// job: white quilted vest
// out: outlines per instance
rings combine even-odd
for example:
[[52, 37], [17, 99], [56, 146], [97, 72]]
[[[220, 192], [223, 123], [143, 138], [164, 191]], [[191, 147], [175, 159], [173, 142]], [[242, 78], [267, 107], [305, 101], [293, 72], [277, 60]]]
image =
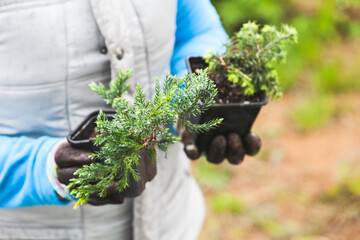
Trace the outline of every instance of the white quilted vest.
[[[89, 0], [30, 0], [0, 0], [0, 134], [15, 136], [24, 135], [34, 137], [44, 135], [64, 137], [82, 121], [85, 116], [94, 110], [106, 107], [101, 99], [89, 89], [88, 84], [93, 81], [108, 83], [111, 77], [118, 69], [133, 69], [132, 85], [128, 97], [132, 95], [135, 85], [139, 83], [150, 97], [153, 93], [155, 77], [161, 77], [168, 70], [175, 40], [177, 0]], [[44, 206], [10, 210], [0, 208], [0, 239], [135, 239], [148, 240], [171, 239], [195, 239], [201, 227], [204, 211], [202, 196], [196, 184], [190, 175], [189, 163], [179, 144], [173, 145], [166, 157], [162, 152], [158, 154], [158, 174], [140, 197], [128, 200], [122, 205], [111, 205], [100, 207], [84, 206], [76, 211], [72, 210], [72, 204], [68, 206]]]

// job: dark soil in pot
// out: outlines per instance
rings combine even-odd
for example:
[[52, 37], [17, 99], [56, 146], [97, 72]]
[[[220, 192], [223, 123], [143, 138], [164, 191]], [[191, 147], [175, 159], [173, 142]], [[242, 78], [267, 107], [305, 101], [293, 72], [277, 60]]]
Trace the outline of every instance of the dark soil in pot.
[[[265, 92], [259, 92], [251, 96], [247, 96], [239, 95], [239, 92], [235, 85], [230, 82], [221, 80], [216, 82], [216, 78], [214, 81], [217, 85], [218, 93], [219, 91], [215, 104], [208, 109], [205, 113], [198, 117], [191, 119], [192, 122], [197, 123], [202, 123], [217, 118], [224, 118], [223, 122], [219, 127], [209, 131], [209, 132], [198, 134], [192, 134], [192, 137], [195, 143], [201, 152], [207, 151], [213, 138], [218, 135], [222, 135], [226, 136], [232, 132], [236, 132], [242, 137], [249, 133], [254, 122], [262, 106], [268, 103], [268, 99]], [[198, 73], [200, 69], [204, 69], [208, 66], [202, 57], [189, 57], [187, 60], [188, 69], [190, 74], [194, 73]], [[219, 82], [223, 83], [220, 85], [217, 84]], [[213, 79], [213, 76], [209, 77]]]
[[[68, 142], [75, 148], [79, 148], [93, 152], [100, 150], [101, 146], [95, 146], [94, 143], [97, 134], [98, 134], [95, 130], [96, 125], [96, 121], [99, 111], [95, 111], [87, 116], [84, 121], [80, 123], [76, 129], [70, 133], [67, 137]], [[129, 186], [124, 192], [124, 197], [136, 197], [140, 195], [145, 188], [145, 183], [151, 181], [155, 176], [157, 171], [156, 167], [156, 163], [152, 163], [149, 157], [142, 157], [139, 161], [140, 164], [136, 167], [137, 172], [139, 173], [141, 177], [139, 181], [132, 179], [131, 178]], [[110, 121], [112, 120], [116, 112], [115, 111], [107, 110], [108, 111], [103, 111]], [[148, 154], [142, 154], [146, 156]]]

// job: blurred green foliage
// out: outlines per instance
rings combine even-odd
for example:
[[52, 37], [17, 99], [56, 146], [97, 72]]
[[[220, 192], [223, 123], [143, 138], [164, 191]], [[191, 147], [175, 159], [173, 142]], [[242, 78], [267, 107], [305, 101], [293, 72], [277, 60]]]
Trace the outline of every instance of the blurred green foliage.
[[250, 210], [248, 214], [251, 219], [253, 227], [261, 231], [267, 235], [270, 239], [277, 240], [288, 239], [292, 239], [292, 237], [297, 235], [297, 230], [290, 224], [285, 221], [280, 221], [279, 214], [276, 210], [275, 206], [273, 205], [271, 206], [263, 206], [257, 209], [254, 208]]
[[336, 108], [333, 103], [333, 99], [330, 97], [317, 97], [313, 98], [304, 99], [299, 103], [298, 103], [291, 113], [291, 117], [297, 128], [300, 130], [306, 131], [321, 127], [327, 124], [336, 113]]
[[[354, 48], [360, 44], [355, 44], [348, 46], [347, 43], [360, 41], [360, 0], [280, 0], [276, 1], [270, 0], [211, 0], [219, 14], [227, 33], [231, 35], [241, 27], [241, 25], [251, 20], [255, 20], [258, 24], [269, 24], [279, 26], [283, 23], [291, 25], [297, 29], [298, 33], [299, 43], [288, 48], [287, 62], [278, 68], [281, 83], [285, 91], [301, 91], [306, 98], [320, 98], [324, 95], [332, 95], [344, 92], [360, 90], [360, 56], [356, 59], [352, 55], [356, 55], [356, 48], [352, 51], [346, 48]], [[308, 115], [314, 113], [310, 118], [315, 119], [322, 113], [326, 114], [317, 122], [313, 124], [318, 126], [327, 122], [326, 118], [331, 117], [331, 109], [320, 101], [314, 108], [326, 108], [318, 113], [312, 109], [304, 113], [304, 103], [294, 107], [294, 114], [298, 116], [302, 114]], [[329, 54], [335, 46], [337, 54]], [[308, 107], [312, 104], [312, 100], [308, 100]]]
[[201, 186], [203, 188], [216, 191], [222, 189], [226, 186], [230, 179], [234, 170], [234, 168], [229, 164], [225, 162], [219, 165], [210, 164], [210, 163], [206, 161], [205, 157], [204, 156], [197, 162], [197, 166], [194, 170], [194, 173], [197, 178], [197, 179]]
[[[351, 165], [345, 161], [341, 167], [340, 165], [340, 170], [342, 174], [341, 179], [332, 186], [321, 196], [321, 200], [328, 202], [334, 202], [339, 201], [345, 204], [349, 204], [352, 202], [358, 203], [360, 199], [360, 170], [358, 165], [353, 163], [355, 166]], [[358, 208], [358, 213], [360, 210], [360, 208], [356, 207]]]
[[332, 220], [342, 225], [349, 225], [354, 223], [359, 227], [360, 219], [360, 210], [359, 206], [360, 196], [360, 172], [358, 166], [351, 166], [352, 169], [346, 174], [345, 174], [341, 180], [334, 184], [324, 193], [320, 195], [320, 199], [325, 205], [332, 206], [333, 210]]
[[212, 208], [215, 212], [223, 212], [227, 213], [234, 214], [234, 215], [243, 213], [245, 209], [244, 204], [236, 197], [232, 194], [225, 192], [221, 193], [219, 193], [214, 196], [211, 200], [210, 204]]

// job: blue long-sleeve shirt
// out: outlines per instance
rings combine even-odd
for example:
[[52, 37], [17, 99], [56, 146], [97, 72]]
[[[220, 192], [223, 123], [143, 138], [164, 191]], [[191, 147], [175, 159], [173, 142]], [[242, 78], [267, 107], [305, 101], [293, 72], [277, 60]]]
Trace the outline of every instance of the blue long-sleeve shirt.
[[41, 137], [36, 139], [25, 137], [14, 137], [0, 136], [0, 207], [5, 208], [12, 208], [30, 206], [36, 205], [55, 204], [59, 205], [68, 203], [59, 199], [48, 179], [46, 172], [46, 161], [48, 153], [54, 144], [60, 140], [59, 138]]
[[[49, 181], [46, 172], [46, 160], [51, 148], [61, 139], [46, 136], [36, 139], [25, 137], [12, 137], [0, 135], [0, 208], [14, 208], [39, 205], [51, 204], [58, 205], [66, 204], [69, 202], [60, 200]], [[221, 25], [218, 15], [209, 0], [178, 0], [177, 17], [176, 21], [177, 27], [175, 45], [173, 55], [171, 62], [171, 74], [182, 75], [187, 71], [185, 58], [189, 56], [201, 56], [207, 51], [211, 49], [215, 51], [221, 49], [223, 44], [227, 40], [227, 36]]]
[[228, 38], [222, 26], [218, 15], [214, 7], [211, 5], [210, 0], [178, 0], [178, 7], [176, 25], [177, 25], [175, 47], [171, 62], [171, 73], [175, 75], [183, 75], [187, 69], [186, 64], [186, 58], [189, 56], [201, 56], [208, 51], [212, 50], [216, 52], [224, 50], [223, 45], [227, 40]]

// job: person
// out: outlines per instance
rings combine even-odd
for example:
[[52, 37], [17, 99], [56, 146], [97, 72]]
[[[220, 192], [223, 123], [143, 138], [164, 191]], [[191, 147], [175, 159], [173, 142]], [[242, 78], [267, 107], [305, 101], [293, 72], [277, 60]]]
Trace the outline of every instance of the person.
[[[157, 174], [139, 197], [105, 201], [84, 205], [75, 210], [65, 190], [58, 187], [58, 179], [63, 182], [71, 176], [74, 168], [83, 165], [78, 161], [88, 159], [88, 153], [72, 148], [63, 138], [91, 112], [101, 108], [108, 108], [99, 96], [92, 92], [88, 86], [90, 82], [108, 83], [119, 69], [134, 69], [128, 96], [133, 94], [136, 84], [140, 83], [145, 92], [151, 96], [156, 76], [160, 78], [170, 70], [172, 74], [183, 75], [186, 71], [185, 58], [190, 55], [201, 56], [210, 49], [220, 50], [227, 37], [215, 9], [208, 0], [159, 0], [155, 1], [95, 0], [74, 0], [70, 1], [52, 0], [2, 0], [0, 6], [0, 239], [154, 239], [196, 239], [200, 231], [205, 213], [203, 197], [190, 172], [190, 165], [180, 143], [172, 145], [167, 156], [160, 152], [157, 157]], [[54, 157], [60, 171], [55, 179], [48, 173], [50, 156]]]

